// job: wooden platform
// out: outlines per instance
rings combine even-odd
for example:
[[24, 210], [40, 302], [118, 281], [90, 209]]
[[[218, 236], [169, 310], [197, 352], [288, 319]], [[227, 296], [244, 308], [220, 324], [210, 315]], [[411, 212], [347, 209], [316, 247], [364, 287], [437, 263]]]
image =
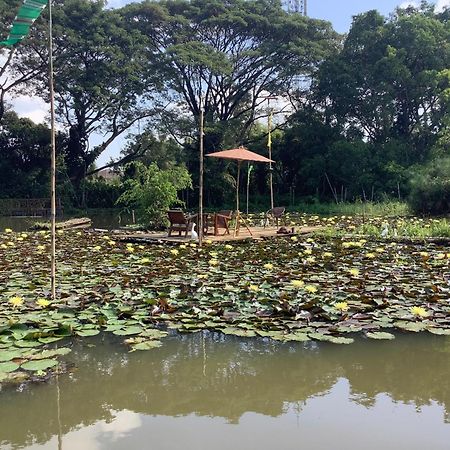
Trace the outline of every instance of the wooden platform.
[[[216, 236], [212, 235], [204, 235], [204, 241], [219, 242], [231, 242], [247, 240], [261, 240], [275, 238], [288, 238], [301, 235], [309, 234], [324, 228], [320, 226], [313, 227], [296, 227], [293, 234], [278, 234], [277, 232], [278, 228], [274, 227], [251, 227], [252, 236], [245, 228], [241, 228], [239, 235], [233, 237], [233, 234]], [[125, 242], [146, 243], [174, 243], [197, 242], [189, 236], [185, 239], [184, 232], [182, 236], [174, 236], [168, 237], [166, 233], [148, 233], [142, 232], [140, 233], [136, 233], [120, 235], [116, 237], [116, 240]]]

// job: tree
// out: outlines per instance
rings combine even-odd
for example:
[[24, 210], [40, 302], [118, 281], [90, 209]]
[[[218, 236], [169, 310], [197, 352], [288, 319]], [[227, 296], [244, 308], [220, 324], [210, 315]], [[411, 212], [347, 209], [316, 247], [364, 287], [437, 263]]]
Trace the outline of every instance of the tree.
[[[31, 120], [24, 118], [19, 118], [15, 112], [6, 112], [0, 127], [0, 197], [48, 197], [49, 189], [50, 147], [50, 131], [47, 126], [34, 124]], [[60, 141], [62, 136], [58, 135]]]
[[432, 6], [424, 2], [420, 8], [399, 9], [388, 21], [375, 11], [370, 11], [356, 17], [341, 52], [324, 63], [320, 70], [316, 87], [317, 97], [326, 109], [330, 121], [335, 120], [348, 130], [358, 128], [372, 142], [385, 142], [392, 138], [403, 140], [411, 144], [410, 152], [411, 162], [424, 161], [440, 127], [447, 108], [439, 98], [444, 87], [440, 73], [450, 66], [450, 30], [444, 14], [434, 14]]
[[185, 167], [179, 166], [173, 166], [165, 170], [159, 169], [155, 163], [147, 167], [142, 162], [134, 162], [125, 166], [124, 179], [124, 192], [118, 199], [117, 204], [129, 210], [136, 209], [140, 218], [147, 226], [158, 227], [165, 225], [167, 211], [170, 207], [182, 204], [178, 197], [178, 191], [192, 187], [191, 178]]
[[[117, 137], [131, 128], [137, 121], [154, 115], [153, 89], [155, 85], [154, 71], [143, 53], [148, 41], [135, 29], [127, 28], [118, 10], [106, 10], [103, 0], [69, 0], [56, 3], [53, 12], [53, 27], [55, 58], [55, 82], [57, 113], [57, 118], [68, 129], [68, 142], [65, 150], [65, 162], [69, 176], [77, 187], [92, 164], [98, 157]], [[18, 63], [18, 67], [37, 63], [30, 48], [23, 46], [23, 57]], [[36, 93], [47, 99], [46, 76], [42, 73], [38, 83], [34, 85]], [[95, 134], [101, 134], [105, 137], [101, 144], [91, 147], [88, 140]], [[41, 45], [44, 52], [44, 43], [42, 39], [34, 45]]]
[[[0, 47], [0, 124], [6, 110], [6, 100], [8, 95], [12, 95], [24, 89], [27, 84], [45, 70], [46, 61], [42, 60], [42, 51], [32, 47], [28, 51], [33, 54], [36, 64], [28, 66], [24, 65], [18, 66], [17, 61], [21, 59], [21, 50], [23, 45], [27, 45], [34, 40], [35, 30], [33, 26], [30, 36], [20, 43], [8, 48], [4, 47]], [[18, 9], [18, 2], [15, 0], [0, 0], [0, 40], [6, 39], [11, 26]]]
[[203, 96], [206, 125], [206, 148], [213, 150], [221, 146], [227, 138], [230, 143], [241, 143], [250, 127], [258, 118], [257, 110], [261, 107], [267, 95], [285, 95], [292, 87], [298, 75], [310, 75], [332, 48], [336, 35], [332, 30], [329, 23], [306, 18], [298, 14], [289, 15], [281, 9], [280, 2], [272, 0], [229, 0], [225, 2], [217, 0], [166, 0], [159, 2], [146, 2], [128, 5], [124, 10], [129, 21], [150, 37], [153, 46], [151, 50], [159, 59], [168, 91], [178, 103], [173, 115], [177, 120], [181, 114], [197, 123], [200, 111], [200, 97]]

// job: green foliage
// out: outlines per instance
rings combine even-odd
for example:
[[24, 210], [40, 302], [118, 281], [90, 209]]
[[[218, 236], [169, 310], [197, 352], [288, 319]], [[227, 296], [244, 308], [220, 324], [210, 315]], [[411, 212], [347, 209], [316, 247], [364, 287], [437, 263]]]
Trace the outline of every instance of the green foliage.
[[6, 198], [39, 197], [49, 197], [50, 141], [50, 132], [46, 125], [35, 125], [30, 119], [19, 118], [15, 112], [8, 112], [4, 115], [0, 131], [0, 197]]
[[85, 191], [85, 203], [88, 208], [113, 208], [123, 191], [123, 186], [119, 180], [107, 181], [101, 178], [96, 178], [94, 179], [89, 179], [84, 181], [82, 187]]
[[423, 214], [450, 214], [450, 156], [446, 157], [434, 160], [422, 168], [418, 168], [411, 180], [411, 193], [409, 199], [411, 207], [415, 212]]
[[165, 170], [160, 170], [156, 164], [151, 164], [148, 168], [140, 162], [129, 163], [125, 168], [124, 183], [124, 191], [117, 201], [117, 205], [121, 206], [129, 210], [134, 209], [138, 211], [139, 219], [147, 225], [153, 227], [159, 227], [165, 224], [168, 209], [173, 206], [183, 204], [178, 197], [178, 192], [183, 189], [187, 189], [192, 187], [191, 177], [185, 167], [178, 166], [174, 166]]

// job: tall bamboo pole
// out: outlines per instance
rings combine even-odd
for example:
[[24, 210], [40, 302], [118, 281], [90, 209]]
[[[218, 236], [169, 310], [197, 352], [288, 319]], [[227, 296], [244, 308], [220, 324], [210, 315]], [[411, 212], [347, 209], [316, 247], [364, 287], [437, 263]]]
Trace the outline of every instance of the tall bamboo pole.
[[51, 0], [48, 0], [49, 18], [49, 33], [48, 46], [49, 54], [48, 58], [49, 74], [50, 111], [51, 123], [51, 205], [51, 297], [54, 301], [56, 297], [56, 147], [55, 124], [54, 92], [53, 55], [52, 24], [52, 7]]
[[199, 167], [199, 209], [198, 224], [199, 228], [198, 231], [199, 245], [201, 248], [203, 241], [203, 204], [204, 164], [204, 141], [203, 137], [204, 131], [204, 109], [203, 100], [200, 96], [200, 112], [199, 135], [199, 160], [200, 158]]
[[[271, 137], [272, 121], [272, 111], [270, 108], [268, 116], [268, 156], [271, 161], [272, 159], [272, 141]], [[269, 177], [270, 193], [271, 209], [275, 208], [274, 207], [273, 181], [273, 172], [272, 163], [270, 160], [269, 165]], [[269, 103], [269, 98], [268, 101]]]

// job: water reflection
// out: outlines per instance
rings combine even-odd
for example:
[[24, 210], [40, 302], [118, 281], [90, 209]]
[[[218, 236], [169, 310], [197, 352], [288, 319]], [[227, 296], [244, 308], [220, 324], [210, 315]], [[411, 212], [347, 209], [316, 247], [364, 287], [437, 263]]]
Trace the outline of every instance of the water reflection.
[[[42, 448], [39, 444], [47, 444], [46, 448], [57, 448], [57, 435], [62, 435], [64, 448], [102, 449], [125, 448], [124, 442], [130, 442], [129, 449], [143, 447], [151, 432], [161, 436], [166, 432], [170, 437], [171, 447], [166, 447], [162, 438], [154, 448], [208, 448], [197, 442], [197, 434], [204, 434], [211, 448], [231, 448], [229, 441], [221, 441], [233, 430], [229, 437], [236, 440], [237, 448], [256, 448], [250, 442], [247, 447], [242, 445], [248, 433], [262, 436], [257, 448], [275, 448], [279, 439], [272, 442], [271, 427], [280, 432], [286, 427], [283, 439], [295, 439], [289, 435], [301, 429], [304, 440], [314, 431], [324, 446], [311, 446], [303, 448], [336, 448], [336, 437], [325, 444], [331, 432], [340, 433], [339, 427], [347, 428], [351, 422], [354, 436], [360, 434], [361, 444], [366, 438], [364, 431], [376, 426], [391, 433], [390, 443], [397, 432], [400, 445], [408, 435], [411, 442], [406, 448], [412, 449], [420, 440], [421, 427], [426, 426], [426, 436], [434, 428], [433, 449], [447, 448], [450, 441], [450, 385], [447, 378], [450, 373], [450, 339], [433, 336], [401, 336], [394, 342], [359, 341], [349, 346], [306, 344], [283, 344], [256, 339], [243, 340], [215, 334], [205, 336], [198, 334], [167, 339], [162, 347], [149, 352], [128, 353], [119, 345], [112, 345], [106, 335], [91, 348], [78, 342], [69, 358], [78, 364], [75, 372], [59, 379], [61, 423], [59, 428], [57, 410], [56, 381], [46, 385], [28, 386], [21, 393], [10, 389], [0, 392], [0, 448]], [[178, 447], [170, 427], [175, 427], [184, 437]], [[389, 448], [375, 439], [373, 448]], [[286, 442], [282, 448], [300, 448]], [[362, 429], [356, 432], [355, 423]], [[363, 448], [371, 448], [368, 442]]]

